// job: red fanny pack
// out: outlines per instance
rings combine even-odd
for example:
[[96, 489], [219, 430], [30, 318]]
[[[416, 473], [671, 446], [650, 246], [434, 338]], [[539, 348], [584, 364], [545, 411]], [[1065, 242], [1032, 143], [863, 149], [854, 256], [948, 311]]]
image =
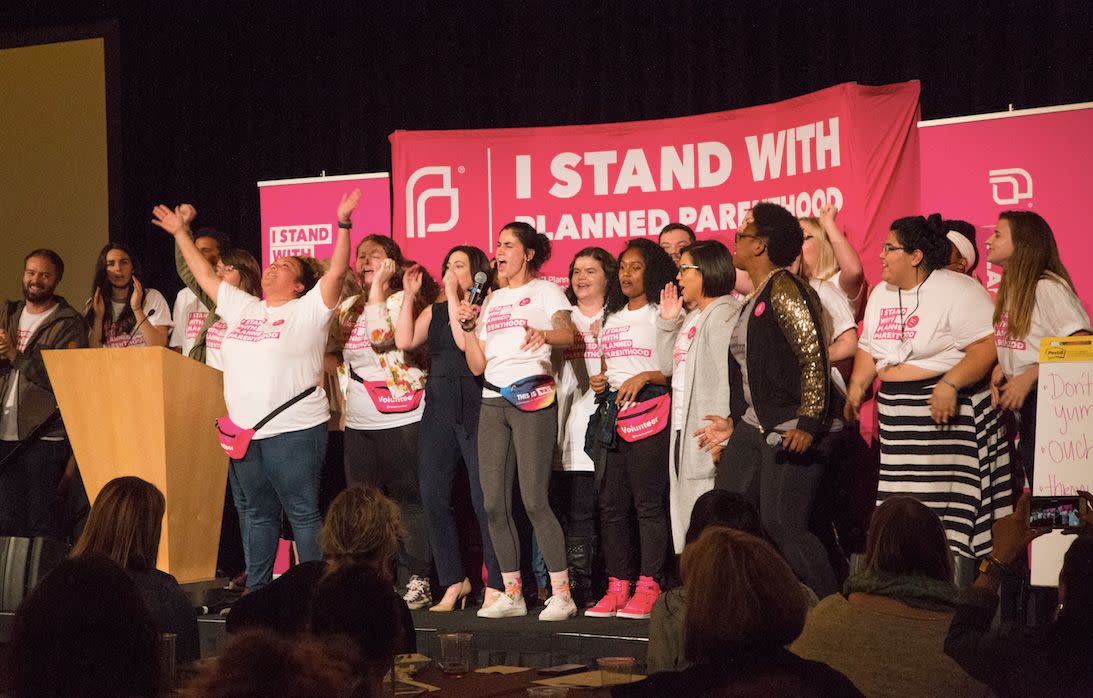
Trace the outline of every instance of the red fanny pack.
[[664, 430], [670, 421], [670, 393], [665, 394], [637, 403], [626, 409], [619, 412], [616, 421], [616, 431], [621, 438], [628, 442], [634, 442], [647, 438]]
[[235, 424], [228, 415], [216, 419], [215, 424], [221, 446], [230, 458], [238, 460], [244, 457], [255, 434], [259, 430], [279, 414], [315, 391], [318, 386], [312, 386], [294, 397], [274, 410], [249, 429], [245, 429]]
[[362, 384], [377, 410], [381, 413], [387, 414], [411, 412], [419, 406], [424, 393], [422, 389], [406, 392], [402, 397], [396, 397], [384, 381], [366, 381], [350, 367], [350, 378]]

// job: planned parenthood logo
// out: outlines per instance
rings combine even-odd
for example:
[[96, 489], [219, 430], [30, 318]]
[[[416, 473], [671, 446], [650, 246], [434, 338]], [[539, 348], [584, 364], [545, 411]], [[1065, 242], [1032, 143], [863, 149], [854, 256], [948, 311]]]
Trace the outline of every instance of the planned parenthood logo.
[[992, 195], [996, 204], [1003, 205], [1011, 205], [1019, 203], [1022, 199], [1031, 199], [1033, 195], [1033, 181], [1029, 172], [1021, 168], [1006, 168], [1006, 169], [989, 170], [989, 181], [992, 186]]
[[[445, 232], [453, 229], [458, 221], [459, 215], [459, 191], [452, 186], [452, 166], [427, 166], [415, 170], [407, 180], [405, 190], [406, 220], [406, 234], [408, 238], [425, 238], [427, 233]], [[449, 218], [443, 222], [426, 222], [425, 205], [427, 201], [435, 198], [447, 198], [449, 202]], [[424, 180], [426, 188], [419, 192], [416, 191], [419, 180]], [[431, 184], [437, 184], [440, 186], [427, 186]]]

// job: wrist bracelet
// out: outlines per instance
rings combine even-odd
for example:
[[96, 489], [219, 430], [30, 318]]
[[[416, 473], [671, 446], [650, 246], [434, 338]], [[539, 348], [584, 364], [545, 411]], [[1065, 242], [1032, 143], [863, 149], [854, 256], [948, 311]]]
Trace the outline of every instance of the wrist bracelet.
[[943, 375], [939, 378], [940, 382], [944, 383], [952, 387], [955, 391], [959, 392], [959, 387], [954, 383]]
[[338, 227], [341, 229], [347, 229], [347, 230], [352, 228], [352, 221], [344, 221], [338, 220]]

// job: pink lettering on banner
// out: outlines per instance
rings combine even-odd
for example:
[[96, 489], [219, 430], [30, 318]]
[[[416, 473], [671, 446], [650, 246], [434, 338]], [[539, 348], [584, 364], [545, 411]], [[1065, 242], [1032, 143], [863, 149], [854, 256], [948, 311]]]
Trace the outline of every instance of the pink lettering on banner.
[[208, 314], [208, 311], [195, 311], [190, 312], [187, 320], [186, 333], [187, 340], [194, 340], [198, 336]]
[[227, 336], [225, 340], [232, 340], [255, 343], [270, 340], [276, 340], [280, 338], [281, 332], [265, 331], [263, 328], [267, 322], [263, 319], [249, 318], [243, 318]]
[[575, 340], [573, 345], [563, 350], [563, 357], [567, 361], [592, 358], [596, 358], [600, 356], [600, 347], [595, 334], [590, 331], [577, 331], [575, 334]]
[[[565, 285], [568, 262], [578, 250], [594, 243], [615, 252], [633, 237], [654, 237], [668, 221], [680, 221], [693, 227], [701, 238], [729, 239], [748, 210], [758, 201], [774, 201], [799, 216], [815, 215], [829, 201], [840, 208], [840, 219], [867, 266], [867, 277], [876, 279], [879, 263], [872, 251], [880, 247], [890, 221], [918, 207], [917, 131], [919, 83], [913, 82], [873, 87], [847, 83], [782, 102], [740, 110], [669, 119], [597, 125], [480, 130], [398, 131], [392, 134], [394, 237], [404, 252], [438, 276], [443, 255], [454, 244], [470, 244], [493, 250], [498, 226], [509, 220], [528, 222], [553, 240], [553, 254], [542, 268], [542, 277]], [[872, 186], [879, 176], [886, 186]]]
[[910, 329], [918, 325], [918, 316], [912, 316], [904, 321], [906, 310], [899, 307], [893, 308], [882, 308], [877, 325], [872, 338], [876, 340], [900, 340], [904, 339], [911, 340], [916, 336], [916, 330]]

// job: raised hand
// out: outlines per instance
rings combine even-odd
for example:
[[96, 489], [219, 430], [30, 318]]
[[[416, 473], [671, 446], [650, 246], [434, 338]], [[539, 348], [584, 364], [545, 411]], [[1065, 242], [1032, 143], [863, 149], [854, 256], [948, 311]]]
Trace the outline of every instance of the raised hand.
[[175, 210], [183, 220], [187, 228], [196, 217], [197, 213], [196, 209], [190, 203], [181, 203]]
[[384, 288], [394, 275], [397, 268], [395, 260], [388, 258], [383, 260], [379, 263], [379, 267], [375, 271], [372, 281], [372, 288]]
[[105, 302], [102, 296], [100, 289], [96, 288], [92, 298], [91, 305], [95, 317], [100, 319], [105, 316]]
[[833, 204], [829, 203], [821, 208], [819, 218], [819, 220], [826, 230], [837, 225], [835, 221], [838, 210]]
[[169, 233], [173, 235], [188, 229], [190, 223], [196, 215], [196, 210], [188, 204], [183, 204], [173, 209], [161, 204], [154, 207], [152, 223]]
[[454, 297], [458, 296], [459, 286], [458, 278], [453, 270], [451, 268], [445, 272], [442, 281], [446, 295], [450, 297]]
[[142, 286], [136, 276], [132, 276], [133, 291], [130, 297], [130, 306], [134, 313], [135, 314], [142, 311], [143, 307], [144, 294]]
[[663, 320], [670, 321], [675, 320], [683, 310], [683, 299], [674, 283], [668, 282], [661, 291], [660, 296], [659, 312], [660, 316]]
[[414, 264], [405, 271], [403, 275], [403, 282], [404, 296], [406, 301], [414, 299], [420, 291], [422, 286], [422, 269], [420, 265]]
[[359, 187], [348, 194], [343, 194], [337, 209], [337, 214], [339, 222], [350, 222], [354, 211], [358, 204], [361, 197], [361, 192]]

